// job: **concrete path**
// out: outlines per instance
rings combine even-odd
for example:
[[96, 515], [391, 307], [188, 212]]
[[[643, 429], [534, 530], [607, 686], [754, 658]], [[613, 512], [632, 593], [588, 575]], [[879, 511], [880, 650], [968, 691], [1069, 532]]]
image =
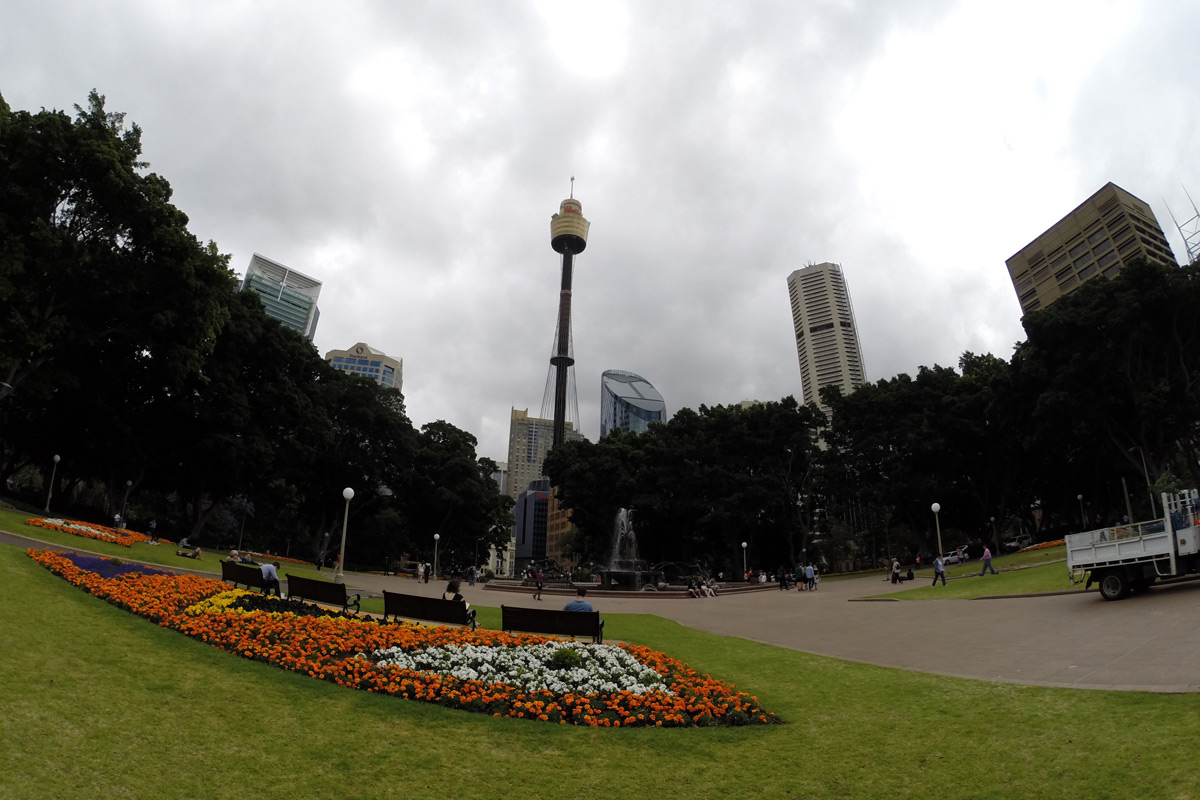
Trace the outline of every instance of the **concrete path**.
[[[891, 590], [879, 576], [824, 582], [816, 593], [765, 591], [702, 599], [607, 598], [597, 591], [589, 597], [601, 613], [653, 613], [709, 633], [740, 637], [827, 656], [916, 671], [1003, 682], [1081, 688], [1181, 692], [1200, 692], [1200, 581], [1154, 587], [1143, 595], [1107, 603], [1094, 593], [997, 599], [889, 602], [850, 602], [854, 599]], [[442, 582], [419, 583], [409, 578], [351, 575], [349, 581], [353, 589], [378, 594], [382, 589], [434, 596], [444, 590]], [[488, 591], [463, 585], [461, 592], [471, 604], [559, 608], [568, 598], [547, 594], [540, 603], [527, 595]], [[5, 533], [0, 540], [21, 546], [39, 546], [24, 538]]]

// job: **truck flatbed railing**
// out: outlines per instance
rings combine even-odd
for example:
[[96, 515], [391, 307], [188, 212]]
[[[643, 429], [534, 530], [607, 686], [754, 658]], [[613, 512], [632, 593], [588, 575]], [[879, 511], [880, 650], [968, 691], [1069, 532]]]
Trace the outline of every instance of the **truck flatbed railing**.
[[1068, 534], [1065, 538], [1067, 545], [1080, 547], [1093, 545], [1106, 542], [1137, 538], [1156, 533], [1163, 533], [1165, 528], [1164, 520], [1159, 519], [1105, 528], [1080, 533]]

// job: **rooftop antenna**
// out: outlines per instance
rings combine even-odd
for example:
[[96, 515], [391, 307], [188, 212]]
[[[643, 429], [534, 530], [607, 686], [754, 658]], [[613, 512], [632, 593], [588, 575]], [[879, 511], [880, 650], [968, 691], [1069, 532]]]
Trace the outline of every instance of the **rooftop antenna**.
[[575, 181], [575, 177], [572, 175], [570, 179], [571, 184], [570, 195], [570, 199], [573, 199], [573, 185]]
[[1194, 264], [1200, 261], [1200, 211], [1184, 185], [1184, 191], [1193, 209], [1194, 216], [1180, 224], [1168, 206], [1168, 211], [1183, 241], [1187, 255], [1188, 264]]

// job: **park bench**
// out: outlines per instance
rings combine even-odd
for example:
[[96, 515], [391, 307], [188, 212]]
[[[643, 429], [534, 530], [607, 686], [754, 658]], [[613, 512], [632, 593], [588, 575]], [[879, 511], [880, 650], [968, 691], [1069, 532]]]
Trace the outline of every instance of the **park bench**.
[[384, 611], [383, 618], [386, 622], [389, 616], [420, 620], [470, 626], [471, 630], [476, 630], [476, 611], [467, 607], [465, 602], [397, 593], [384, 590]]
[[579, 636], [591, 636], [594, 642], [598, 644], [602, 643], [604, 622], [597, 611], [581, 612], [502, 606], [502, 630], [541, 633], [556, 635]]
[[235, 587], [239, 584], [244, 584], [249, 588], [263, 589], [263, 579], [260, 567], [229, 561], [221, 560], [222, 581], [232, 582]]
[[359, 610], [360, 594], [354, 594], [352, 603], [344, 584], [327, 582], [309, 578], [287, 574], [288, 599], [298, 598], [335, 605], [340, 605], [343, 611], [349, 612], [351, 604], [356, 614]]

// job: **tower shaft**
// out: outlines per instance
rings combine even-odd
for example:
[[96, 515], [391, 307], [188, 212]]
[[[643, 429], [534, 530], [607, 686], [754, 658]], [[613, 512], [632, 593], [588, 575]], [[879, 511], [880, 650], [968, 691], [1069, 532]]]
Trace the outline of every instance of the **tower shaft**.
[[558, 333], [556, 351], [550, 360], [555, 369], [555, 392], [554, 401], [552, 445], [556, 446], [564, 442], [567, 395], [568, 370], [575, 360], [569, 355], [570, 323], [572, 291], [573, 252], [569, 249], [565, 249], [562, 258], [562, 273], [558, 317]]

